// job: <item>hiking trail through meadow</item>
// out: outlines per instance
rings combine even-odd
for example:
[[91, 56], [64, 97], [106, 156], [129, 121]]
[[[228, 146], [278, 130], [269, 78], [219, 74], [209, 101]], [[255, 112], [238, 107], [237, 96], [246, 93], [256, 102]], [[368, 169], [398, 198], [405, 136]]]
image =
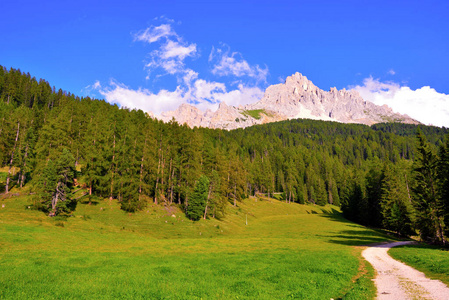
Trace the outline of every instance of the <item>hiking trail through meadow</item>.
[[377, 299], [440, 299], [449, 300], [449, 289], [442, 281], [428, 279], [423, 273], [392, 258], [387, 253], [390, 248], [413, 243], [409, 241], [403, 241], [373, 246], [369, 247], [362, 252], [362, 256], [372, 265], [377, 272], [377, 274], [374, 280], [377, 288]]

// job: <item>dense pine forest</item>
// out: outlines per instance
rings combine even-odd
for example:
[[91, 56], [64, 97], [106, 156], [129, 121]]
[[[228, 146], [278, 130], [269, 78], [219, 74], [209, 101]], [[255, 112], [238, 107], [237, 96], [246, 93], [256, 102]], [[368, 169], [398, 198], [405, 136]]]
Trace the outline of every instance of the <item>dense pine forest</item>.
[[230, 131], [188, 127], [174, 122], [164, 123], [150, 117], [145, 112], [112, 105], [102, 100], [80, 97], [53, 87], [45, 80], [37, 80], [29, 74], [0, 67], [0, 192], [7, 194], [13, 189], [34, 194], [32, 206], [50, 215], [69, 215], [75, 210], [78, 202], [96, 202], [106, 199], [116, 199], [124, 211], [133, 212], [144, 208], [151, 203], [162, 205], [179, 205], [190, 219], [223, 218], [228, 204], [236, 205], [246, 197], [259, 194], [278, 197], [289, 203], [324, 205], [333, 204], [341, 207], [346, 218], [368, 226], [385, 228], [403, 236], [419, 234], [423, 240], [445, 245], [449, 232], [449, 130], [444, 128], [390, 123], [371, 126], [307, 120], [291, 120]]

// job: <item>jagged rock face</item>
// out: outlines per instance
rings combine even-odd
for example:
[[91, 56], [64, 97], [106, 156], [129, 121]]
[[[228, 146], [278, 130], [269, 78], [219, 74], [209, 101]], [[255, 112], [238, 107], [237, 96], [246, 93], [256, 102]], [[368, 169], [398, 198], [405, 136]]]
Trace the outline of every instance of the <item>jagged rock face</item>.
[[388, 106], [377, 106], [371, 102], [365, 101], [355, 90], [339, 90], [332, 88], [328, 91], [323, 91], [317, 87], [303, 75], [297, 73], [287, 78], [284, 84], [275, 85], [268, 87], [263, 98], [258, 102], [250, 106], [254, 109], [259, 109], [264, 108], [275, 112], [289, 119], [296, 118], [307, 118], [323, 120], [329, 120], [347, 123], [359, 123], [370, 125], [381, 122], [392, 121], [408, 123], [419, 123], [405, 115], [401, 115], [393, 112]]
[[[232, 106], [229, 106], [222, 102], [217, 110], [213, 115], [211, 119], [211, 123], [210, 128], [233, 129], [238, 128], [242, 128], [254, 125], [255, 123], [253, 118], [247, 118], [242, 114], [241, 114], [239, 109]], [[235, 124], [237, 126], [232, 126]]]
[[397, 122], [419, 124], [416, 120], [412, 119], [406, 115], [395, 113], [387, 105], [379, 106], [364, 100], [355, 90], [338, 90], [332, 87], [329, 92], [321, 90], [303, 75], [296, 73], [286, 79], [285, 84], [279, 84], [268, 87], [262, 99], [256, 103], [237, 108], [221, 102], [217, 112], [206, 111], [205, 113], [190, 105], [186, 104], [181, 105], [176, 111], [164, 113], [162, 119], [169, 122], [173, 117], [181, 124], [186, 123], [190, 126], [229, 129], [243, 128], [254, 125], [289, 119], [304, 118], [333, 121], [348, 123], [359, 123], [369, 125], [381, 122]]
[[178, 107], [178, 109], [174, 111], [163, 112], [161, 115], [161, 119], [166, 122], [170, 121], [174, 118], [178, 123], [182, 124], [186, 124], [190, 127], [210, 127], [210, 119], [213, 114], [210, 110], [203, 112], [199, 109], [191, 105], [187, 104], [183, 104]]

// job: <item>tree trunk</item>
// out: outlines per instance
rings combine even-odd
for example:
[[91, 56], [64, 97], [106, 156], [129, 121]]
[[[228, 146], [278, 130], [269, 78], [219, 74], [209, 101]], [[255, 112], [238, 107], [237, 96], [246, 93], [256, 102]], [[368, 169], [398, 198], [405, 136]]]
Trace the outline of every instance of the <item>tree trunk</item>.
[[165, 162], [164, 156], [164, 153], [162, 150], [161, 155], [161, 184], [163, 187], [165, 183], [164, 178], [165, 180], [164, 176]]
[[412, 201], [409, 188], [408, 182], [406, 174], [404, 174], [405, 176], [407, 190], [408, 194], [409, 202], [412, 203]]
[[6, 182], [6, 186], [5, 193], [8, 194], [9, 190], [9, 185], [11, 173], [11, 170], [13, 162], [14, 156], [14, 152], [15, 152], [18, 139], [19, 136], [20, 122], [18, 122], [17, 132], [16, 135], [15, 142], [13, 150], [11, 154], [11, 157], [9, 165], [8, 173]]
[[208, 195], [206, 201], [205, 210], [203, 219], [206, 220], [207, 215], [208, 205], [212, 189], [212, 184], [210, 184], [209, 187]]
[[22, 188], [26, 178], [25, 171], [26, 164], [27, 160], [28, 152], [29, 145], [27, 144], [24, 157], [24, 164], [22, 170], [21, 168], [21, 173], [20, 188]]
[[158, 192], [159, 176], [161, 165], [161, 151], [162, 151], [161, 147], [162, 142], [161, 142], [159, 150], [158, 165], [156, 180], [155, 191], [154, 203], [157, 205], [158, 203]]
[[113, 198], [113, 192], [114, 174], [114, 168], [115, 152], [116, 140], [116, 136], [114, 132], [113, 150], [113, 153], [111, 169], [112, 175], [111, 173], [111, 178], [110, 195], [110, 200], [114, 199]]
[[171, 183], [170, 200], [170, 204], [174, 203], [173, 202], [174, 194], [174, 182], [173, 184], [174, 180], [175, 173], [175, 169], [173, 166], [171, 178]]
[[181, 186], [180, 184], [182, 176], [182, 167], [180, 164], [179, 169], [178, 186], [178, 205], [182, 204], [181, 203]]
[[234, 206], [235, 208], [237, 204], [236, 191], [236, 184], [234, 184]]
[[61, 183], [59, 182], [58, 182], [55, 194], [52, 200], [52, 213], [51, 211], [50, 215], [55, 215], [56, 213], [56, 206], [59, 200], [59, 193], [60, 195], [59, 188]]
[[[170, 205], [172, 202], [172, 192], [171, 194], [172, 186], [172, 158], [170, 158], [169, 170], [168, 175], [168, 183], [167, 194], [170, 190], [169, 196], [169, 200], [168, 198]], [[167, 201], [166, 199], [165, 203]]]
[[143, 173], [144, 158], [145, 154], [146, 147], [147, 141], [147, 139], [145, 139], [143, 152], [141, 160], [140, 172], [139, 185], [139, 202], [142, 193], [142, 189]]
[[442, 225], [443, 221], [443, 217], [439, 217], [437, 213], [435, 217], [436, 218], [437, 226], [437, 233], [438, 237], [443, 245], [447, 244], [446, 243], [444, 235], [443, 227]]
[[2, 123], [0, 127], [0, 134], [1, 136], [4, 126], [4, 122], [5, 118], [2, 118]]
[[142, 182], [143, 172], [144, 156], [142, 156], [141, 161], [140, 171], [139, 182], [139, 199], [142, 192]]

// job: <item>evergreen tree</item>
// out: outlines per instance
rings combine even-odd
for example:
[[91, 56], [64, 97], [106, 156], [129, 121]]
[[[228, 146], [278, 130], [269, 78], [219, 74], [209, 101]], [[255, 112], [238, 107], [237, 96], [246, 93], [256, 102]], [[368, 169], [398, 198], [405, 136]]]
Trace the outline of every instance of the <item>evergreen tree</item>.
[[449, 135], [448, 135], [444, 144], [441, 145], [439, 149], [439, 162], [438, 167], [439, 189], [439, 193], [443, 208], [444, 212], [445, 234], [446, 237], [449, 237]]
[[50, 216], [69, 214], [76, 206], [76, 200], [72, 199], [71, 189], [73, 186], [75, 175], [75, 159], [71, 153], [65, 148], [59, 157], [56, 161], [49, 160], [43, 170], [38, 182], [38, 197], [39, 208], [49, 213]]
[[417, 227], [423, 240], [438, 243], [445, 243], [445, 239], [443, 231], [444, 227], [443, 212], [443, 207], [437, 191], [438, 186], [437, 167], [437, 158], [420, 130], [417, 131], [417, 152], [415, 157], [413, 174], [414, 176], [414, 183], [413, 187], [417, 222]]
[[26, 130], [25, 136], [22, 141], [22, 145], [20, 155], [20, 166], [19, 164], [20, 170], [19, 177], [20, 187], [22, 188], [30, 178], [29, 178], [34, 168], [35, 163], [34, 158], [34, 147], [36, 140], [35, 130], [32, 126]]
[[[342, 124], [310, 120], [290, 120], [230, 131], [192, 128], [173, 122], [166, 123], [152, 119], [143, 112], [111, 105], [105, 101], [79, 97], [51, 87], [44, 79], [38, 80], [19, 70], [9, 69], [0, 66], [0, 167], [12, 170], [3, 176], [2, 186], [9, 188], [16, 184], [22, 186], [28, 181], [50, 183], [39, 186], [44, 195], [49, 187], [47, 198], [53, 199], [52, 175], [58, 176], [58, 162], [64, 148], [74, 155], [75, 162], [81, 166], [80, 183], [94, 196], [117, 199], [125, 210], [133, 211], [142, 208], [149, 199], [168, 205], [176, 203], [183, 209], [187, 208], [199, 177], [204, 175], [210, 178], [209, 195], [202, 216], [222, 216], [228, 202], [235, 204], [248, 194], [283, 192], [287, 202], [324, 204], [341, 202], [344, 213], [353, 220], [372, 226], [393, 226], [389, 216], [400, 216], [403, 202], [395, 203], [389, 195], [400, 191], [400, 198], [405, 199], [405, 190], [409, 199], [408, 178], [412, 179], [415, 205], [420, 216], [419, 222], [430, 225], [421, 226], [423, 235], [442, 242], [446, 237], [440, 232], [448, 232], [448, 169], [448, 141], [440, 147], [439, 158], [432, 154], [431, 160], [423, 159], [428, 153], [416, 147], [415, 124], [377, 124], [371, 127], [357, 124]], [[438, 145], [449, 132], [446, 128], [421, 126], [431, 146]], [[399, 175], [384, 182], [381, 166], [387, 161], [391, 161], [391, 169]], [[414, 175], [406, 178], [408, 166], [403, 160], [416, 160]], [[383, 194], [384, 198], [385, 218], [381, 213], [381, 200]], [[430, 176], [426, 168], [419, 165], [431, 165]], [[52, 211], [51, 201], [46, 204], [48, 211]], [[13, 176], [17, 168], [20, 174]]]
[[407, 189], [403, 180], [402, 171], [396, 168], [394, 169], [387, 162], [384, 172], [382, 184], [381, 206], [381, 210], [383, 217], [383, 224], [387, 230], [389, 229], [403, 236], [407, 236], [413, 233], [412, 226], [412, 205], [408, 195]]
[[197, 221], [204, 216], [206, 206], [209, 196], [209, 187], [210, 183], [208, 178], [204, 175], [202, 175], [197, 182], [193, 191], [189, 199], [188, 205], [186, 209], [186, 214], [188, 218], [194, 221]]
[[365, 198], [363, 194], [363, 190], [361, 184], [358, 182], [354, 182], [352, 186], [348, 187], [348, 191], [344, 193], [344, 196], [341, 207], [343, 212], [344, 217], [355, 222], [362, 223], [365, 221], [362, 217], [362, 213], [361, 209], [366, 209], [366, 205]]
[[382, 188], [384, 180], [384, 170], [381, 169], [381, 161], [375, 161], [370, 168], [366, 176], [366, 186], [368, 206], [369, 213], [367, 223], [367, 225], [380, 228], [383, 224], [383, 218], [381, 210]]

